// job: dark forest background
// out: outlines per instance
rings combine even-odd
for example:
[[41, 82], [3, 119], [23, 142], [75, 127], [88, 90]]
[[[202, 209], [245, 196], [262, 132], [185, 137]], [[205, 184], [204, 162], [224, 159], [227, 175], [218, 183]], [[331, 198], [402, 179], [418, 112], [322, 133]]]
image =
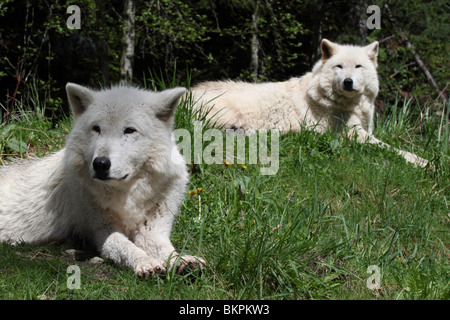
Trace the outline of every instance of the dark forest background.
[[[27, 101], [45, 100], [46, 115], [56, 118], [68, 112], [64, 89], [68, 81], [99, 88], [125, 80], [138, 85], [148, 84], [148, 80], [158, 77], [184, 85], [194, 84], [204, 80], [235, 79], [250, 81], [281, 81], [307, 72], [320, 57], [319, 45], [322, 38], [341, 43], [366, 44], [376, 40], [380, 42], [379, 66], [380, 92], [376, 105], [378, 109], [383, 109], [399, 97], [414, 98], [421, 104], [439, 112], [446, 101], [446, 91], [449, 81], [449, 2], [444, 0], [422, 1], [413, 0], [399, 1], [381, 1], [355, 0], [351, 1], [269, 0], [198, 0], [155, 0], [151, 1], [129, 0], [125, 1], [109, 0], [52, 1], [48, 0], [0, 0], [0, 105], [2, 122], [7, 122], [10, 114]], [[380, 7], [381, 29], [367, 29], [366, 19], [372, 15], [366, 11], [369, 4]], [[66, 12], [70, 4], [80, 7], [81, 29], [68, 29], [66, 20], [72, 15]], [[131, 63], [132, 69], [124, 76], [124, 59]], [[127, 48], [133, 50], [131, 55], [124, 54]]]

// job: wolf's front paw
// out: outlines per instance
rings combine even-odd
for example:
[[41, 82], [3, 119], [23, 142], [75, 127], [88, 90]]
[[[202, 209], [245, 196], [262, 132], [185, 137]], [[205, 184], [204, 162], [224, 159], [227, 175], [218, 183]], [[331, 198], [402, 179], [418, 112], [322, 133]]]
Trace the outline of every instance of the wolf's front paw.
[[405, 157], [407, 161], [408, 162], [412, 163], [415, 167], [419, 166], [422, 167], [426, 167], [428, 163], [428, 160], [422, 158], [412, 153], [408, 152], [406, 152]]
[[418, 157], [418, 159], [416, 159], [416, 165], [418, 165], [422, 167], [426, 167], [428, 164], [428, 160]]
[[203, 259], [195, 256], [187, 255], [182, 255], [181, 257], [177, 256], [172, 258], [170, 262], [170, 269], [171, 267], [176, 266], [178, 274], [179, 273], [187, 269], [194, 270], [194, 269], [198, 269], [202, 270], [204, 269], [206, 265], [206, 261]]
[[155, 259], [148, 257], [144, 257], [139, 260], [136, 265], [134, 269], [135, 272], [137, 276], [142, 277], [146, 277], [153, 274], [161, 273], [165, 271], [163, 264], [159, 261]]

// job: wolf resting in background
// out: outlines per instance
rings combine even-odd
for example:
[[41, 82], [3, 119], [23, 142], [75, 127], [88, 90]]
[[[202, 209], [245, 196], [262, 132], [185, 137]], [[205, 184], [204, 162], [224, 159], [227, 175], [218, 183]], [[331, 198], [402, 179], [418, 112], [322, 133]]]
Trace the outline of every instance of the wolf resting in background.
[[[255, 84], [242, 82], [222, 81], [201, 83], [191, 89], [194, 108], [201, 111], [216, 127], [239, 129], [249, 132], [262, 129], [278, 129], [283, 132], [298, 131], [303, 127], [310, 128], [322, 133], [329, 129], [341, 132], [346, 125], [349, 129], [350, 136], [357, 136], [358, 142], [367, 142], [393, 148], [373, 136], [372, 131], [374, 112], [374, 101], [379, 89], [377, 71], [378, 41], [364, 47], [337, 44], [324, 39], [321, 44], [322, 58], [317, 62], [312, 71], [300, 78], [292, 78], [284, 82]], [[414, 165], [425, 166], [428, 161], [412, 153], [394, 148], [396, 152]]]
[[[28, 160], [18, 160], [0, 168], [0, 240], [14, 244], [19, 242], [42, 243], [67, 239], [73, 237], [84, 239], [93, 244], [102, 256], [129, 267], [139, 276], [163, 271], [169, 262], [171, 267], [178, 258], [170, 239], [172, 224], [186, 193], [188, 174], [184, 159], [177, 150], [172, 135], [174, 112], [180, 97], [186, 90], [180, 87], [157, 93], [126, 86], [119, 86], [97, 92], [75, 84], [68, 83], [66, 89], [74, 118], [73, 128], [68, 137], [65, 148], [47, 157]], [[187, 267], [202, 267], [203, 260], [192, 256], [180, 256], [178, 270]]]

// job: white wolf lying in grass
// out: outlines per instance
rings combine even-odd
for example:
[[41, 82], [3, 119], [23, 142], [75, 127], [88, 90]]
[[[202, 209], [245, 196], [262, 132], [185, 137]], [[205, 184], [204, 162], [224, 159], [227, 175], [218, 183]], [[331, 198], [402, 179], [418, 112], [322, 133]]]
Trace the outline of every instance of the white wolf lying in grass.
[[[216, 127], [239, 129], [250, 132], [262, 129], [278, 129], [283, 132], [300, 130], [304, 126], [322, 133], [329, 128], [335, 131], [341, 131], [348, 125], [350, 137], [356, 135], [359, 142], [367, 142], [387, 147], [391, 147], [374, 137], [372, 131], [374, 112], [374, 101], [379, 89], [377, 71], [378, 41], [364, 47], [336, 44], [324, 39], [321, 44], [322, 58], [314, 67], [312, 71], [300, 78], [292, 78], [286, 82], [256, 84], [241, 82], [223, 81], [202, 83], [192, 88], [192, 97], [195, 109], [201, 111]], [[410, 152], [394, 149], [400, 155], [415, 165], [426, 166], [428, 161]]]
[[[175, 109], [179, 99], [185, 92], [185, 88], [177, 88], [157, 93], [124, 86], [120, 86], [101, 91], [94, 91], [78, 85], [69, 83], [66, 88], [74, 119], [74, 124], [64, 149], [44, 158], [29, 160], [18, 160], [0, 168], [0, 241], [16, 244], [20, 242], [41, 243], [69, 238], [73, 236], [80, 237], [93, 244], [102, 256], [129, 267], [139, 276], [163, 271], [169, 261], [172, 267], [178, 256], [169, 238], [173, 222], [186, 193], [188, 175], [185, 163], [172, 138], [172, 129]], [[202, 267], [204, 260], [186, 255], [179, 258], [178, 270], [187, 267]]]

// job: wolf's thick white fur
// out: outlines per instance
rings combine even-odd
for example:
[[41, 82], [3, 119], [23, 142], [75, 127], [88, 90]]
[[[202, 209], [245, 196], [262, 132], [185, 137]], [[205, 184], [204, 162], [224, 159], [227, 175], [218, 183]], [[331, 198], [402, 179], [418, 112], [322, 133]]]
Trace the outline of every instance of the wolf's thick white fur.
[[[179, 99], [185, 92], [185, 88], [177, 88], [159, 92], [152, 92], [126, 86], [119, 86], [97, 92], [75, 84], [68, 83], [66, 88], [74, 119], [74, 125], [67, 139], [65, 148], [44, 158], [28, 160], [18, 160], [0, 168], [0, 241], [16, 244], [20, 242], [40, 243], [71, 238], [75, 236], [86, 240], [95, 246], [102, 256], [129, 267], [140, 276], [164, 270], [169, 260], [173, 263], [178, 256], [170, 240], [172, 224], [186, 193], [188, 178], [187, 169], [183, 158], [176, 148], [172, 131], [175, 109]], [[204, 260], [191, 256], [182, 256], [178, 268], [201, 266]]]
[[[364, 47], [337, 44], [324, 39], [321, 44], [322, 59], [316, 63], [312, 71], [299, 78], [292, 78], [285, 82], [269, 83], [251, 83], [227, 81], [204, 82], [191, 89], [195, 109], [199, 110], [212, 120], [211, 123], [218, 127], [240, 129], [250, 132], [263, 129], [277, 129], [283, 132], [301, 130], [302, 126], [323, 133], [329, 128], [336, 131], [343, 131], [344, 126], [348, 126], [350, 135], [357, 136], [358, 142], [368, 142], [386, 147], [390, 146], [374, 137], [372, 131], [374, 112], [374, 101], [379, 89], [377, 71], [378, 41]], [[429, 162], [412, 153], [394, 148], [396, 152], [415, 165], [424, 166]]]

